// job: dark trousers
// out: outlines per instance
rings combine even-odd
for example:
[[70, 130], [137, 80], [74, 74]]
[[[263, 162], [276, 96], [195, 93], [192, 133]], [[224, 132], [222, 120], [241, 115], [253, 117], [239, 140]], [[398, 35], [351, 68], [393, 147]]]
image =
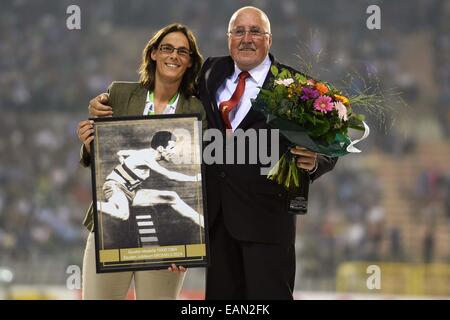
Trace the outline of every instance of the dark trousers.
[[275, 299], [292, 300], [295, 277], [295, 245], [285, 245], [237, 241], [229, 233], [226, 227], [221, 213], [209, 231], [211, 264], [206, 273], [206, 300], [237, 299]]

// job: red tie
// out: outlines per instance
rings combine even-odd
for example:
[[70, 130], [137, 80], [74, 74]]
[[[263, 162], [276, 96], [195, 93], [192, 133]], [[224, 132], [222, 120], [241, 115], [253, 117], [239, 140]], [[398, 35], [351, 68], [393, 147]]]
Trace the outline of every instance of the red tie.
[[246, 79], [251, 75], [246, 71], [242, 71], [239, 75], [239, 81], [235, 90], [233, 94], [229, 100], [221, 102], [219, 106], [220, 113], [227, 129], [232, 129], [231, 124], [229, 118], [229, 114], [238, 104], [241, 99], [245, 89], [245, 85]]

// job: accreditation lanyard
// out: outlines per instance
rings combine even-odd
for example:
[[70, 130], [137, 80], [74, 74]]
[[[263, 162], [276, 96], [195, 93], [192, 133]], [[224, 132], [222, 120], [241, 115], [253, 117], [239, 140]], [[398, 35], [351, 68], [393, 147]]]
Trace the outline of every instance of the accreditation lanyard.
[[[143, 115], [155, 115], [154, 100], [154, 96], [153, 92], [148, 91], [144, 110]], [[165, 108], [162, 114], [174, 114], [176, 110], [177, 105], [179, 98], [179, 93], [178, 93], [172, 97], [168, 104]]]

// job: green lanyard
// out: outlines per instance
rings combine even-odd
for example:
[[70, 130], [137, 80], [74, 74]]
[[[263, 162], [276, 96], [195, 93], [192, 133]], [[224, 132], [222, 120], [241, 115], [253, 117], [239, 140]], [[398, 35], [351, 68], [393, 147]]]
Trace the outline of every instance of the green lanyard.
[[[148, 90], [146, 103], [144, 111], [144, 115], [155, 115], [154, 100], [154, 93], [149, 91]], [[174, 113], [176, 108], [179, 96], [179, 92], [177, 92], [171, 99], [166, 107], [163, 112], [163, 114], [170, 114]]]

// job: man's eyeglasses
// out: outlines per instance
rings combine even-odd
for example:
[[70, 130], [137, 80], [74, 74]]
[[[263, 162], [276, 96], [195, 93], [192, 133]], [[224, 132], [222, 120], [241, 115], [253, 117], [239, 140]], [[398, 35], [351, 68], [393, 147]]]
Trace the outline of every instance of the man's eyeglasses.
[[162, 44], [159, 48], [160, 51], [165, 54], [171, 54], [176, 50], [178, 55], [181, 57], [187, 58], [188, 57], [192, 54], [192, 51], [184, 47], [176, 48], [171, 45], [166, 44]]
[[260, 29], [256, 28], [251, 28], [250, 30], [246, 30], [243, 28], [238, 28], [228, 32], [228, 35], [230, 35], [235, 38], [240, 38], [244, 37], [246, 33], [249, 33], [252, 38], [256, 38], [261, 39], [265, 34], [270, 35], [270, 33], [268, 32], [261, 31]]

